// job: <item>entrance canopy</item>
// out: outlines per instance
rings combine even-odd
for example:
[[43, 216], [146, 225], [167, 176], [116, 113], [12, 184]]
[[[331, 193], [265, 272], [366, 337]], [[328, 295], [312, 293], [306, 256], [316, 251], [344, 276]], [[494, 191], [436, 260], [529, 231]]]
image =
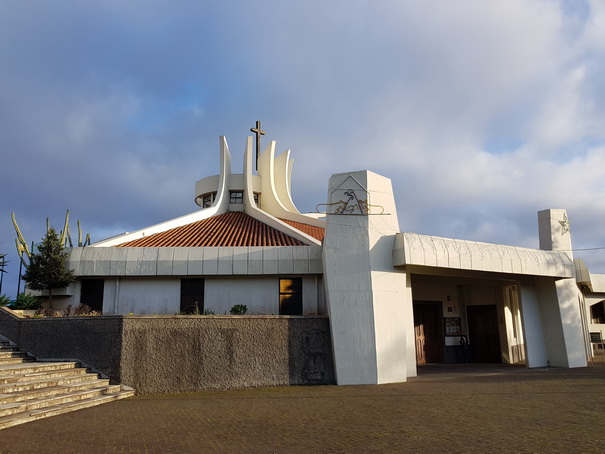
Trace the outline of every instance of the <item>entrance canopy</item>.
[[575, 277], [575, 266], [570, 257], [561, 252], [541, 250], [445, 238], [409, 233], [398, 233], [395, 237], [393, 256], [394, 266], [402, 266], [413, 265], [461, 270], [480, 271], [561, 278], [570, 278]]
[[[469, 334], [471, 345], [490, 345], [487, 338], [492, 340], [494, 355], [485, 352], [485, 358], [497, 357], [497, 350], [501, 350], [501, 357], [506, 363], [526, 360], [528, 367], [540, 367], [548, 364], [565, 367], [586, 366], [586, 360], [579, 302], [581, 295], [576, 284], [576, 272], [573, 260], [565, 249], [557, 251], [524, 248], [398, 232], [393, 247], [393, 264], [411, 277], [412, 294], [415, 303], [438, 302], [443, 313], [445, 354], [443, 359], [448, 361], [448, 348], [458, 346], [457, 339], [447, 336], [452, 320]], [[475, 333], [485, 326], [494, 326], [484, 334], [486, 339], [478, 338]], [[471, 350], [471, 356], [482, 354]]]

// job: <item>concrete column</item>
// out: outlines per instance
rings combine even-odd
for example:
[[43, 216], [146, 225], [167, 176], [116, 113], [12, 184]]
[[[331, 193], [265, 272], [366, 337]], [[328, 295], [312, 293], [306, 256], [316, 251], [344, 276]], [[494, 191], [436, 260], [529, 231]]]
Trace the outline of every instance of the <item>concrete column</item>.
[[393, 244], [395, 235], [399, 229], [396, 210], [390, 180], [368, 171], [332, 175], [329, 186], [326, 232], [323, 247], [324, 273], [334, 352], [336, 379], [338, 384], [374, 384], [406, 381], [407, 377], [415, 375], [415, 353], [413, 341], [413, 319], [411, 289], [408, 277], [404, 271], [393, 268]]
[[403, 305], [404, 315], [404, 328], [406, 339], [406, 349], [405, 354], [407, 374], [407, 378], [417, 376], [416, 352], [414, 323], [413, 304], [411, 277], [409, 273], [398, 270], [402, 275], [405, 280], [405, 289], [401, 297], [401, 301]]
[[555, 280], [551, 278], [535, 278], [535, 286], [527, 285], [521, 285], [521, 300], [523, 327], [526, 345], [528, 367], [542, 367], [548, 365], [562, 367], [585, 367], [587, 363], [584, 346], [583, 330], [581, 325], [580, 310], [578, 299], [578, 290], [574, 278]]
[[[554, 281], [541, 279], [537, 280], [545, 339], [550, 364], [565, 367], [586, 367], [586, 359], [584, 341], [579, 302], [580, 293], [575, 278], [567, 278]], [[538, 212], [540, 249], [558, 251], [565, 254], [573, 261], [571, 230], [566, 210], [562, 209], [549, 209]]]
[[587, 367], [587, 360], [585, 350], [579, 300], [580, 293], [574, 278], [559, 279], [552, 284], [558, 305], [553, 304], [551, 299], [542, 302], [543, 314], [548, 311], [547, 304], [555, 315], [552, 322], [556, 325], [551, 329], [558, 335], [558, 342], [549, 343], [549, 336], [550, 328], [545, 330], [545, 336], [548, 347], [553, 346], [547, 349], [549, 356], [553, 356], [554, 360], [551, 360], [551, 365], [566, 367]]
[[550, 209], [538, 211], [539, 237], [539, 241], [540, 249], [545, 250], [559, 251], [564, 252], [573, 260], [572, 245], [570, 228], [570, 224], [567, 217], [567, 213], [565, 209]]
[[534, 285], [527, 283], [520, 284], [520, 301], [523, 331], [525, 343], [527, 367], [546, 367], [548, 359], [542, 325], [542, 321], [538, 296]]
[[558, 298], [556, 284], [553, 279], [543, 278], [536, 278], [536, 287], [542, 323], [543, 332], [546, 349], [547, 358], [552, 366], [568, 367], [564, 335], [562, 328], [562, 320], [560, 308], [561, 303]]

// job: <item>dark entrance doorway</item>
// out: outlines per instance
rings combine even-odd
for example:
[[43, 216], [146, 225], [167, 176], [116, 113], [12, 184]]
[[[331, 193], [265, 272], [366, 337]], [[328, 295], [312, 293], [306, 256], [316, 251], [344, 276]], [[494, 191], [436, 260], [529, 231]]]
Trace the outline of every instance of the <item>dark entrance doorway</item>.
[[469, 343], [471, 360], [474, 362], [493, 363], [502, 363], [498, 323], [497, 310], [495, 305], [479, 305], [477, 306], [467, 306], [468, 330]]
[[443, 346], [444, 340], [442, 330], [442, 307], [441, 302], [414, 302], [413, 308], [414, 312], [414, 319], [416, 348], [417, 364], [438, 363], [443, 361]]

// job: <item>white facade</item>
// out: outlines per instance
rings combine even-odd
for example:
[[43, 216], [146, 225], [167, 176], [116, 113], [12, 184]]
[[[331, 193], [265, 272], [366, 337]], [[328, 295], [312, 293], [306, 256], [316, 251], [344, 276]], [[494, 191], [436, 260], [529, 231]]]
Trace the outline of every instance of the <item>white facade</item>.
[[[114, 278], [104, 279], [103, 310], [104, 314], [123, 315], [133, 314], [142, 315], [169, 314], [173, 315], [181, 312], [180, 299], [181, 280], [172, 278], [147, 278]], [[234, 277], [213, 277], [204, 279], [204, 293], [199, 297], [206, 311], [214, 315], [229, 315], [232, 307], [238, 304], [246, 304], [249, 314], [275, 315], [279, 314], [279, 276], [245, 277]], [[302, 315], [316, 315], [324, 312], [323, 285], [321, 276], [294, 276], [302, 278], [303, 288], [303, 308]], [[65, 300], [65, 304], [72, 304], [76, 299]], [[81, 286], [78, 282], [75, 293], [79, 292]]]

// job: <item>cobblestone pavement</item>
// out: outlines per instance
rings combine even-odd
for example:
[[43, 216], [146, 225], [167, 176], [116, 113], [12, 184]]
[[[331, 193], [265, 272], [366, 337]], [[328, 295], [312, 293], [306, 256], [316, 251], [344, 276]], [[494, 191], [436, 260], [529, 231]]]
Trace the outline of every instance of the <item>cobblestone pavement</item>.
[[141, 396], [30, 423], [0, 431], [0, 453], [278, 453], [421, 452], [456, 453], [548, 453], [605, 452], [605, 366], [602, 361], [592, 367], [577, 369], [528, 369], [516, 366], [462, 365], [432, 365], [419, 367], [419, 376], [405, 383], [374, 386], [345, 386], [289, 387], [153, 396]]

